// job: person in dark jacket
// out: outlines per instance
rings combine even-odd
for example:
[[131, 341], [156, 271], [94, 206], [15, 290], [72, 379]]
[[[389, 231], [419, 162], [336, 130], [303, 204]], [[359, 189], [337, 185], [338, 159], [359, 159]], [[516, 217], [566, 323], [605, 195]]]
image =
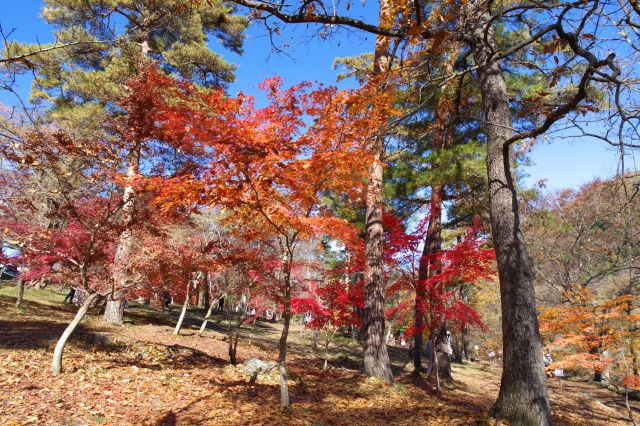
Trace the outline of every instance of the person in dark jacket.
[[76, 291], [75, 287], [71, 287], [69, 290], [68, 294], [65, 297], [64, 302], [67, 302], [72, 303], [75, 295]]
[[170, 305], [172, 298], [169, 292], [167, 291], [163, 291], [161, 295], [162, 296], [163, 306], [163, 312], [166, 308], [170, 313], [171, 311]]

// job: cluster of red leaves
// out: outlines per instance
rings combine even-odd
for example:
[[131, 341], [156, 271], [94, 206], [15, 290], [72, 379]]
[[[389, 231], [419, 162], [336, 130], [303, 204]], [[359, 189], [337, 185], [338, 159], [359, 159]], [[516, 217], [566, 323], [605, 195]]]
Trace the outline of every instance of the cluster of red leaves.
[[6, 238], [20, 249], [19, 259], [13, 259], [24, 266], [20, 276], [26, 280], [35, 280], [45, 277], [52, 280], [65, 281], [70, 280], [80, 287], [82, 284], [79, 273], [82, 268], [87, 274], [87, 289], [99, 290], [103, 283], [102, 279], [113, 259], [117, 226], [111, 218], [119, 206], [111, 200], [97, 196], [89, 198], [79, 198], [69, 201], [58, 213], [57, 218], [63, 225], [55, 227], [47, 226], [42, 224], [26, 211], [16, 219], [6, 215], [0, 221], [0, 226]]
[[[419, 226], [416, 232], [410, 235], [403, 235], [401, 227], [391, 229], [401, 230], [394, 234], [399, 242], [390, 246], [400, 248], [394, 251], [396, 262], [407, 271], [398, 281], [388, 288], [387, 294], [399, 294], [404, 297], [397, 305], [387, 310], [386, 315], [391, 318], [395, 317], [396, 321], [407, 324], [405, 333], [412, 335], [426, 330], [436, 331], [445, 322], [451, 326], [458, 327], [469, 326], [487, 330], [477, 312], [458, 298], [458, 290], [464, 285], [474, 285], [493, 278], [495, 274], [495, 251], [486, 247], [486, 241], [480, 229], [476, 226], [469, 228], [461, 240], [448, 248], [423, 257], [418, 250], [418, 243], [424, 239], [424, 226]], [[418, 280], [418, 270], [421, 264], [437, 265], [438, 271], [425, 280]], [[424, 319], [424, 329], [415, 330], [414, 321], [417, 310]], [[424, 291], [426, 297], [417, 300], [412, 296], [419, 285]]]
[[311, 292], [306, 298], [292, 298], [292, 311], [297, 314], [303, 314], [307, 313], [311, 315], [311, 320], [306, 326], [315, 329], [321, 329], [328, 326], [338, 327], [342, 326], [347, 327], [353, 325], [359, 325], [359, 319], [356, 313], [356, 309], [364, 306], [362, 282], [355, 285], [350, 285], [340, 280], [332, 280]]

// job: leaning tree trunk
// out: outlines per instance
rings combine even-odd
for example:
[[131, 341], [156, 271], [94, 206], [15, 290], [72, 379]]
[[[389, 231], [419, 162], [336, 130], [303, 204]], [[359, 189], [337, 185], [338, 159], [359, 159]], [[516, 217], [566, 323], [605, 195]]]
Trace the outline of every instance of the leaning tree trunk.
[[120, 235], [119, 240], [114, 259], [114, 273], [112, 277], [114, 291], [109, 296], [103, 318], [105, 322], [122, 325], [123, 319], [122, 299], [123, 295], [120, 290], [125, 287], [129, 277], [127, 266], [134, 241], [133, 226], [135, 211], [136, 191], [134, 185], [134, 181], [139, 172], [140, 154], [140, 147], [132, 149], [127, 159], [126, 179], [123, 194], [122, 221], [124, 229]]
[[[378, 134], [373, 146], [373, 152], [374, 156], [370, 171], [366, 200], [365, 245], [366, 264], [364, 278], [365, 286], [363, 320], [363, 334], [364, 364], [366, 373], [370, 376], [379, 377], [388, 382], [392, 382], [393, 378], [385, 338], [384, 298], [383, 261], [384, 239], [382, 194], [383, 178], [384, 137]], [[377, 35], [374, 56], [374, 74], [381, 75], [388, 69], [390, 59], [388, 39]], [[380, 23], [388, 21], [390, 8], [387, 0], [380, 0]]]
[[500, 391], [492, 412], [495, 417], [509, 419], [513, 425], [547, 425], [551, 423], [546, 380], [544, 370], [533, 283], [533, 265], [526, 251], [520, 228], [519, 210], [513, 162], [513, 149], [503, 145], [512, 135], [512, 121], [508, 93], [500, 65], [494, 58], [497, 50], [493, 28], [489, 27], [490, 17], [483, 1], [475, 0], [467, 4], [466, 20], [471, 31], [474, 58], [479, 67], [478, 72], [486, 125], [487, 157], [492, 235], [496, 251], [501, 297], [504, 362]]
[[425, 286], [425, 281], [435, 273], [437, 268], [437, 262], [435, 257], [440, 250], [442, 245], [441, 236], [442, 225], [441, 222], [441, 210], [443, 187], [432, 187], [430, 216], [422, 256], [420, 260], [418, 272], [418, 282], [416, 288], [416, 298], [414, 312], [414, 318], [416, 333], [414, 338], [416, 350], [414, 352], [414, 373], [419, 375], [422, 370], [421, 355], [421, 350], [423, 345], [422, 332], [424, 325], [424, 310], [426, 293]]
[[56, 345], [54, 351], [52, 363], [52, 372], [57, 375], [61, 373], [62, 363], [62, 357], [65, 345], [69, 338], [86, 314], [91, 305], [98, 296], [98, 293], [91, 293], [85, 300], [72, 321], [63, 332]]
[[191, 283], [190, 281], [187, 281], [186, 295], [180, 315], [175, 328], [172, 334], [175, 335], [179, 335], [182, 324], [186, 315], [187, 309], [189, 303]]
[[15, 305], [16, 307], [20, 307], [23, 300], [25, 287], [23, 279], [19, 278], [17, 284], [18, 289], [18, 293]]
[[200, 337], [202, 336], [207, 326], [209, 320], [212, 314], [212, 312], [216, 304], [214, 303], [210, 304], [205, 317], [199, 330], [198, 335]]

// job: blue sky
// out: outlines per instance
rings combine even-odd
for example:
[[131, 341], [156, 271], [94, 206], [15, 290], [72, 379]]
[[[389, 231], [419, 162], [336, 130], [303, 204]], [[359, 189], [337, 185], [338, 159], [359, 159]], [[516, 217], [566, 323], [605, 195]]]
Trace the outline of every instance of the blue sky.
[[[259, 26], [250, 27], [245, 45], [245, 53], [241, 56], [221, 51], [229, 61], [238, 65], [237, 80], [230, 88], [231, 93], [241, 91], [255, 95], [257, 83], [268, 77], [278, 74], [291, 83], [303, 80], [318, 81], [327, 84], [334, 84], [337, 73], [332, 66], [334, 58], [354, 55], [372, 50], [373, 39], [356, 32], [344, 31], [326, 41], [314, 36], [314, 28], [303, 25], [286, 26], [281, 36], [275, 41], [277, 45], [284, 46], [284, 54], [274, 53], [265, 30]], [[618, 163], [618, 153], [601, 142], [584, 138], [570, 140], [557, 138], [539, 144], [532, 149], [530, 157], [531, 165], [521, 170], [526, 174], [525, 185], [530, 186], [541, 180], [546, 180], [549, 189], [579, 186], [597, 177], [609, 177], [615, 174]], [[47, 42], [52, 40], [51, 30], [39, 17], [42, 0], [23, 0], [19, 2], [4, 1], [0, 22], [5, 32], [16, 29], [11, 38], [27, 42]], [[377, 2], [371, 2], [363, 6], [358, 2], [351, 11], [361, 15], [371, 22], [375, 22]], [[21, 82], [19, 92], [26, 97], [29, 90], [27, 78]], [[12, 104], [16, 101], [0, 92], [0, 102]], [[627, 158], [628, 166], [633, 167], [633, 158]], [[354, 83], [344, 82], [340, 86], [347, 86]]]

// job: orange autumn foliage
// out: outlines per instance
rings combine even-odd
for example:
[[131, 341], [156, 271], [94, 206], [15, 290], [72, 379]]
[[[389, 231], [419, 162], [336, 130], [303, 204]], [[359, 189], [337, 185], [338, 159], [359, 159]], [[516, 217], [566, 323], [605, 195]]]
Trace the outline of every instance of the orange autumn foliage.
[[579, 368], [601, 372], [606, 369], [612, 371], [628, 388], [638, 388], [638, 376], [633, 371], [633, 355], [637, 348], [640, 336], [636, 326], [640, 320], [640, 314], [635, 313], [637, 301], [630, 295], [615, 296], [603, 299], [597, 298], [592, 290], [577, 286], [566, 291], [565, 295], [570, 302], [569, 304], [541, 308], [540, 321], [540, 332], [551, 342], [546, 346], [560, 355], [559, 359], [551, 365], [551, 368], [575, 369]]

